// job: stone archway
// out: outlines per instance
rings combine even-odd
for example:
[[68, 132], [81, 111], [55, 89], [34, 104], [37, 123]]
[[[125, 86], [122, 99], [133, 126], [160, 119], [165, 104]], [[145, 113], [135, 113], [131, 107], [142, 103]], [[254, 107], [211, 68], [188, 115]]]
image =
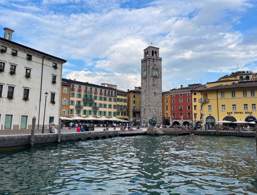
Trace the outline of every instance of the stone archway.
[[174, 121], [172, 124], [173, 127], [180, 126], [180, 123], [178, 121]]
[[[256, 117], [252, 116], [247, 116], [245, 119], [246, 122], [250, 122], [254, 124], [250, 124], [250, 127], [253, 127], [257, 125], [257, 121]], [[256, 124], [253, 123], [254, 121], [255, 123]]]
[[223, 118], [223, 122], [224, 121], [236, 122], [237, 121], [235, 117], [231, 116], [227, 116]]
[[202, 125], [202, 122], [201, 121], [197, 121], [195, 124], [195, 129], [201, 129]]
[[232, 123], [233, 122], [236, 122], [237, 121], [235, 117], [233, 116], [227, 116], [223, 118], [223, 121], [227, 121], [232, 122], [230, 123], [223, 123], [224, 126], [233, 127], [231, 128], [236, 128], [237, 124]]
[[245, 119], [246, 122], [257, 122], [257, 121], [256, 117], [252, 116], [247, 116]]
[[184, 121], [183, 124], [183, 126], [188, 126], [189, 127], [191, 123], [188, 121]]
[[210, 116], [206, 117], [206, 129], [213, 129], [215, 125], [216, 121], [216, 120], [213, 116]]

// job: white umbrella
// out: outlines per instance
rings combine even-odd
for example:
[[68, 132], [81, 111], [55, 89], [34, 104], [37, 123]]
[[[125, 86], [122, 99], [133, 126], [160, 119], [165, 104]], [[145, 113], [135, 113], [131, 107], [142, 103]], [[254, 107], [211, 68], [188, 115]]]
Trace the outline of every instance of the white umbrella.
[[60, 117], [61, 120], [65, 120], [70, 121], [73, 119], [66, 117]]
[[84, 118], [84, 120], [88, 120], [89, 121], [94, 120], [98, 120], [100, 119], [92, 116], [87, 116], [89, 117]]
[[79, 117], [81, 116], [76, 116], [71, 119], [73, 120], [85, 120], [87, 118]]
[[217, 123], [225, 123], [229, 124], [230, 123], [234, 123], [230, 121], [222, 120], [224, 121], [217, 121]]

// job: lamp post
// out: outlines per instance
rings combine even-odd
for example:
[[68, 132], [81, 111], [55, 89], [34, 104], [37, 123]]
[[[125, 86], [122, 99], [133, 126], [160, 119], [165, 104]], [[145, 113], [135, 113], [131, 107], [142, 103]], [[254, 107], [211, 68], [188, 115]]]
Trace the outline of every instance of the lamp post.
[[46, 108], [47, 100], [48, 92], [45, 92], [45, 104], [44, 109], [43, 120], [42, 133], [44, 133], [44, 130], [45, 126], [44, 128], [45, 124], [45, 116]]

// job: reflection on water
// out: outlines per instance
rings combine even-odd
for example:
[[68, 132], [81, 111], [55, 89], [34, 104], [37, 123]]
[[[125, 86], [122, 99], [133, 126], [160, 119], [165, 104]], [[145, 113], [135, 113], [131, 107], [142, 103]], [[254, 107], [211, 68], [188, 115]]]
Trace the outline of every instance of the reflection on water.
[[170, 137], [166, 136], [156, 137], [140, 136], [136, 137], [119, 138], [82, 142], [70, 143], [26, 150], [11, 154], [4, 154], [0, 155], [0, 170], [1, 174], [0, 185], [0, 194], [118, 194], [244, 194], [253, 194], [257, 193], [257, 160], [255, 150], [255, 139], [228, 137], [204, 137], [192, 136]]

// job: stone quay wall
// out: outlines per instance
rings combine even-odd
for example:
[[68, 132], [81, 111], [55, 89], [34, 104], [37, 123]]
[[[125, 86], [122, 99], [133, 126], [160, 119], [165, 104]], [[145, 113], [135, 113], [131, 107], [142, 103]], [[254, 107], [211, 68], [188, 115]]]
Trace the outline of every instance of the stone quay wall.
[[[108, 131], [98, 132], [90, 131], [92, 132], [71, 133], [65, 133], [60, 135], [60, 142], [75, 141], [81, 141], [97, 139], [102, 139], [114, 137], [123, 137], [128, 136], [145, 135], [146, 131], [139, 130], [135, 130], [133, 131]], [[31, 136], [30, 134], [26, 134], [20, 135], [22, 134], [16, 135], [1, 135], [0, 138], [0, 148], [16, 147], [25, 146], [30, 146], [31, 140]], [[34, 137], [33, 142], [35, 145], [40, 144], [57, 143], [59, 142], [58, 138], [58, 134], [51, 134], [47, 133], [49, 134], [35, 134]]]
[[[185, 130], [170, 128], [163, 129], [149, 129], [146, 131], [141, 130], [125, 131], [106, 131], [96, 132], [96, 131], [76, 133], [65, 133], [60, 135], [60, 138], [58, 138], [58, 134], [34, 134], [33, 144], [38, 145], [42, 144], [55, 143], [71, 141], [82, 141], [98, 139], [103, 139], [115, 137], [122, 137], [142, 135], [146, 135], [155, 136], [164, 135], [179, 136], [188, 135], [211, 136], [230, 136], [245, 137], [249, 137], [253, 138], [257, 135], [255, 131], [226, 131], [204, 130]], [[16, 135], [0, 135], [0, 148], [5, 148], [25, 146], [30, 146], [31, 142], [31, 136], [30, 134]]]

